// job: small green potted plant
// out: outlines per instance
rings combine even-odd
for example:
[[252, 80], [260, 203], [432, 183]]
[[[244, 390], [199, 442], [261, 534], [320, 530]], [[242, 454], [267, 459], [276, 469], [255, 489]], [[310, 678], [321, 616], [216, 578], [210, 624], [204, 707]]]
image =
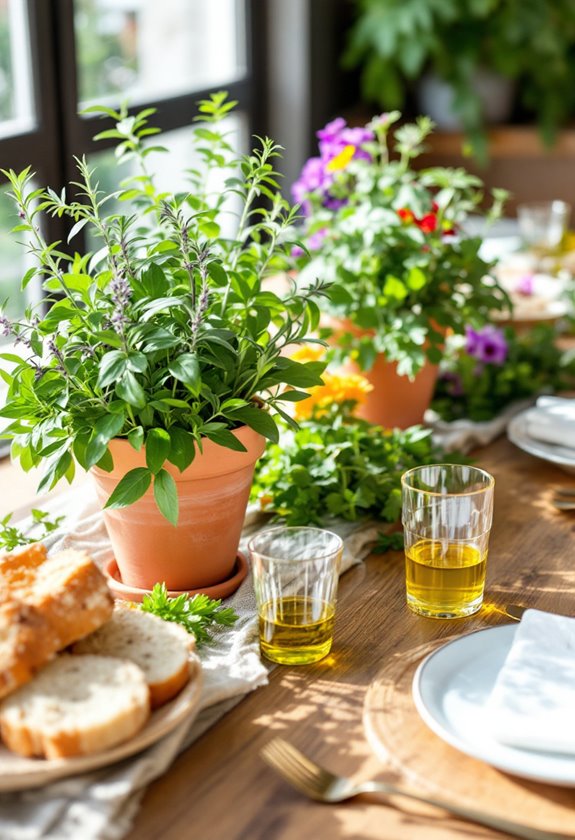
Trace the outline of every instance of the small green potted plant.
[[[356, 0], [358, 16], [350, 32], [346, 61], [351, 66], [361, 66], [363, 98], [385, 108], [403, 108], [405, 96], [410, 84], [429, 86], [430, 74], [450, 87], [453, 95], [448, 96], [454, 115], [467, 133], [476, 154], [483, 159], [486, 155], [485, 126], [491, 114], [495, 122], [509, 117], [510, 107], [493, 114], [494, 86], [485, 89], [486, 81], [498, 76], [506, 101], [512, 106], [513, 92], [510, 84], [516, 83], [518, 96], [526, 110], [536, 116], [545, 142], [552, 142], [557, 130], [575, 112], [575, 10], [570, 0], [533, 0], [519, 10], [514, 0], [480, 0], [476, 3], [453, 0]], [[436, 100], [444, 95], [434, 85]]]
[[[30, 310], [25, 320], [14, 323], [2, 316], [1, 328], [27, 349], [21, 357], [1, 354], [13, 369], [0, 371], [10, 388], [2, 415], [13, 421], [4, 435], [12, 438], [12, 453], [26, 470], [45, 464], [39, 491], [48, 490], [64, 477], [71, 481], [77, 464], [94, 474], [119, 572], [111, 564], [110, 571], [137, 594], [163, 580], [171, 591], [203, 589], [217, 595], [230, 590], [213, 587], [231, 578], [237, 585], [246, 568], [237, 569], [236, 554], [255, 463], [264, 450], [265, 438], [277, 440], [276, 415], [287, 416], [281, 404], [308, 396], [297, 388], [321, 384], [322, 363], [300, 363], [281, 354], [284, 346], [302, 343], [318, 324], [321, 282], [306, 290], [293, 288], [282, 297], [262, 285], [266, 276], [285, 267], [294, 212], [278, 191], [273, 164], [279, 148], [267, 138], [250, 154], [237, 158], [221, 125], [233, 106], [222, 93], [200, 103], [200, 124], [195, 128], [196, 150], [202, 164], [182, 176], [182, 193], [168, 194], [158, 190], [148, 162], [158, 147], [144, 143], [157, 130], [147, 125], [150, 110], [132, 116], [104, 108], [116, 126], [100, 135], [118, 139], [118, 162], [131, 160], [137, 168], [112, 194], [104, 194], [86, 160], [78, 160], [77, 196], [31, 188], [32, 172], [6, 172], [22, 222], [14, 229], [29, 238], [29, 249], [37, 261], [22, 282], [39, 275], [50, 305], [45, 315]], [[69, 241], [83, 228], [91, 230], [102, 246], [94, 253], [69, 255], [64, 245], [44, 241], [39, 221], [43, 212], [68, 217], [74, 222]], [[221, 224], [230, 214], [230, 195], [240, 207], [235, 235], [224, 235]], [[212, 172], [228, 173], [224, 190], [209, 188]], [[107, 215], [111, 199], [119, 199], [121, 210]], [[270, 200], [266, 210], [259, 203], [262, 194]]]
[[[393, 112], [376, 117], [367, 125], [350, 129], [340, 117], [318, 132], [320, 156], [309, 159], [293, 189], [294, 198], [301, 203], [305, 218], [300, 245], [293, 250], [302, 289], [319, 276], [331, 282], [324, 323], [350, 371], [364, 370], [374, 387], [361, 408], [361, 416], [383, 426], [407, 426], [420, 422], [432, 395], [446, 332], [463, 333], [466, 325], [481, 325], [492, 311], [509, 305], [507, 294], [489, 274], [490, 266], [480, 255], [481, 237], [466, 235], [465, 224], [470, 211], [481, 216], [480, 203], [483, 196], [480, 180], [461, 169], [435, 168], [415, 172], [412, 166], [433, 126], [426, 117], [391, 131], [400, 114]], [[496, 189], [489, 217], [498, 216], [505, 193]]]

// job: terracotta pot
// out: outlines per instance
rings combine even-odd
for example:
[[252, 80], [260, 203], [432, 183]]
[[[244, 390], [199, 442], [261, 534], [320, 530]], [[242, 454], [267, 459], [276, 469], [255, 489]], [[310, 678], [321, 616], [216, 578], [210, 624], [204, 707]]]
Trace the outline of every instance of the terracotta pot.
[[[133, 588], [150, 589], [157, 582], [165, 582], [169, 591], [186, 591], [208, 589], [215, 598], [213, 586], [230, 578], [234, 571], [240, 537], [256, 462], [265, 449], [265, 438], [245, 425], [232, 433], [246, 446], [247, 452], [238, 452], [218, 445], [209, 440], [203, 440], [203, 453], [197, 451], [192, 465], [182, 472], [167, 462], [163, 465], [176, 481], [179, 500], [179, 522], [175, 527], [161, 515], [156, 505], [151, 487], [143, 497], [132, 505], [122, 509], [104, 510], [104, 517], [123, 584]], [[145, 466], [145, 454], [143, 449], [137, 453], [125, 439], [116, 439], [109, 443], [115, 466], [109, 474], [94, 466], [91, 471], [96, 484], [99, 501], [104, 504], [122, 477], [133, 468]]]
[[[397, 375], [397, 363], [387, 361], [384, 355], [380, 353], [370, 371], [364, 371], [354, 361], [348, 360], [339, 368], [347, 373], [361, 374], [372, 384], [373, 390], [367, 394], [364, 402], [356, 411], [357, 416], [376, 424], [389, 428], [406, 428], [423, 422], [424, 413], [430, 405], [438, 375], [438, 366], [426, 361], [421, 371], [411, 380], [406, 376]], [[345, 319], [325, 318], [322, 323], [335, 331], [331, 341], [336, 342], [338, 333], [349, 332], [356, 336], [366, 335], [367, 331], [362, 330], [350, 321]]]

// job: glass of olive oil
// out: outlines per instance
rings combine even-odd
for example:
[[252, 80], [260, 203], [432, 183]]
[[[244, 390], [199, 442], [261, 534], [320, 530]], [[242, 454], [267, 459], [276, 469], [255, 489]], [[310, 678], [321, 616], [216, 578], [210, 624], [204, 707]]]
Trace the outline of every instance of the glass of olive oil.
[[433, 618], [455, 618], [468, 616], [478, 611], [483, 603], [489, 537], [492, 521], [494, 489], [494, 477], [479, 468], [455, 464], [435, 464], [410, 469], [402, 477], [402, 518], [405, 542], [407, 605], [416, 613]]
[[309, 664], [320, 660], [330, 652], [332, 645], [337, 589], [343, 544], [339, 536], [329, 531], [310, 527], [278, 527], [265, 530], [253, 537], [248, 546], [251, 560], [258, 611], [260, 647], [263, 655], [271, 661], [282, 664]]

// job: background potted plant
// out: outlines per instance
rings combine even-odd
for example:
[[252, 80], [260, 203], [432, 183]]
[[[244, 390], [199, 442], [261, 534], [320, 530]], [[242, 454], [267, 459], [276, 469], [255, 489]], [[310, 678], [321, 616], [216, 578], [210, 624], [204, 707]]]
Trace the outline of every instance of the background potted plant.
[[[377, 117], [364, 127], [349, 128], [340, 117], [318, 132], [320, 156], [309, 160], [293, 188], [294, 197], [301, 202], [306, 216], [301, 245], [293, 250], [302, 288], [319, 276], [331, 281], [327, 311], [340, 353], [350, 371], [363, 370], [374, 386], [360, 410], [360, 416], [382, 425], [405, 427], [421, 421], [432, 395], [446, 332], [463, 333], [466, 325], [481, 325], [491, 311], [508, 306], [508, 297], [494, 279], [487, 277], [490, 267], [480, 256], [481, 238], [467, 236], [464, 226], [469, 211], [480, 213], [481, 181], [461, 169], [434, 168], [415, 172], [411, 167], [433, 125], [425, 116], [413, 124], [405, 124], [390, 135], [390, 128], [401, 116], [396, 111]], [[495, 189], [490, 218], [497, 217], [506, 193]]]
[[[200, 165], [183, 176], [181, 194], [161, 193], [149, 171], [149, 156], [159, 147], [145, 147], [145, 138], [157, 131], [147, 125], [148, 110], [135, 116], [103, 108], [117, 125], [102, 135], [118, 138], [117, 161], [134, 160], [137, 170], [110, 195], [102, 192], [86, 160], [78, 160], [80, 178], [73, 196], [31, 188], [31, 172], [6, 172], [22, 220], [15, 230], [26, 235], [37, 265], [24, 276], [24, 284], [39, 273], [50, 305], [45, 315], [29, 311], [25, 321], [13, 323], [2, 317], [2, 328], [28, 349], [22, 358], [1, 354], [14, 369], [0, 373], [10, 386], [3, 415], [14, 420], [5, 433], [13, 439], [12, 452], [26, 470], [45, 462], [40, 492], [74, 476], [75, 462], [93, 472], [122, 581], [129, 586], [149, 590], [156, 581], [164, 581], [170, 590], [193, 590], [214, 586], [232, 575], [255, 462], [264, 449], [265, 439], [277, 440], [275, 414], [285, 415], [280, 403], [308, 397], [297, 388], [320, 384], [321, 362], [301, 363], [281, 355], [284, 346], [301, 343], [318, 324], [319, 310], [314, 300], [322, 290], [321, 282], [306, 290], [291, 289], [283, 298], [261, 286], [264, 276], [284, 266], [294, 212], [278, 192], [272, 163], [279, 148], [267, 138], [250, 154], [237, 159], [220, 124], [233, 106], [222, 92], [200, 104], [201, 124], [194, 130]], [[61, 244], [44, 241], [39, 221], [43, 211], [73, 219], [70, 239], [87, 226], [103, 246], [95, 253], [68, 255]], [[225, 236], [220, 227], [229, 211], [229, 195], [239, 198], [240, 211], [235, 235]], [[209, 191], [210, 175], [215, 170], [229, 174], [224, 190]], [[125, 203], [108, 216], [111, 199]], [[269, 210], [257, 205], [262, 194], [269, 198]]]
[[[419, 110], [439, 120], [429, 109], [444, 99], [452, 107], [447, 129], [455, 128], [454, 116], [468, 133], [477, 155], [485, 157], [486, 149], [484, 129], [486, 123], [509, 119], [513, 98], [514, 81], [522, 105], [537, 118], [545, 142], [551, 143], [557, 130], [575, 112], [575, 10], [570, 0], [534, 0], [518, 9], [514, 0], [482, 0], [475, 2], [420, 0], [357, 0], [359, 14], [350, 34], [346, 59], [348, 64], [362, 66], [362, 89], [365, 99], [386, 108], [403, 108], [410, 80], [424, 80], [422, 92], [430, 92], [432, 99], [418, 102]], [[430, 82], [430, 72], [435, 79], [447, 84], [451, 92], [446, 95], [434, 80]], [[492, 84], [494, 75], [500, 79], [498, 88]]]

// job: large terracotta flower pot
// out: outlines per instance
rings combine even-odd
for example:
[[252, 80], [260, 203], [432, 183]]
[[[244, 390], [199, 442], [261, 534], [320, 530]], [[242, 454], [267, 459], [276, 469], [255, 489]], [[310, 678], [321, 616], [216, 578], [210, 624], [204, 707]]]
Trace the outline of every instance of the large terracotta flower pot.
[[[397, 372], [397, 363], [387, 361], [384, 355], [380, 353], [370, 371], [364, 371], [353, 360], [348, 360], [340, 367], [344, 372], [363, 375], [373, 387], [356, 411], [357, 416], [387, 428], [406, 428], [423, 422], [424, 414], [431, 402], [438, 375], [438, 366], [426, 361], [420, 372], [411, 380], [406, 376], [400, 376]], [[349, 332], [357, 337], [367, 334], [349, 320], [327, 317], [322, 321], [333, 330], [332, 342], [337, 342], [338, 333]]]
[[[149, 590], [157, 582], [165, 582], [169, 591], [187, 591], [208, 590], [213, 597], [223, 597], [217, 587], [233, 575], [241, 532], [256, 462], [265, 449], [265, 439], [245, 425], [232, 433], [246, 446], [247, 452], [239, 452], [220, 446], [209, 440], [203, 440], [203, 453], [197, 451], [193, 463], [183, 472], [166, 462], [164, 466], [176, 482], [179, 500], [179, 520], [175, 527], [158, 511], [151, 487], [137, 503], [121, 509], [104, 510], [105, 523], [110, 537], [122, 584], [127, 588]], [[137, 453], [125, 439], [116, 439], [109, 443], [115, 466], [110, 474], [96, 467], [92, 469], [99, 500], [104, 504], [122, 477], [133, 468], [145, 466], [145, 454], [143, 449]]]

